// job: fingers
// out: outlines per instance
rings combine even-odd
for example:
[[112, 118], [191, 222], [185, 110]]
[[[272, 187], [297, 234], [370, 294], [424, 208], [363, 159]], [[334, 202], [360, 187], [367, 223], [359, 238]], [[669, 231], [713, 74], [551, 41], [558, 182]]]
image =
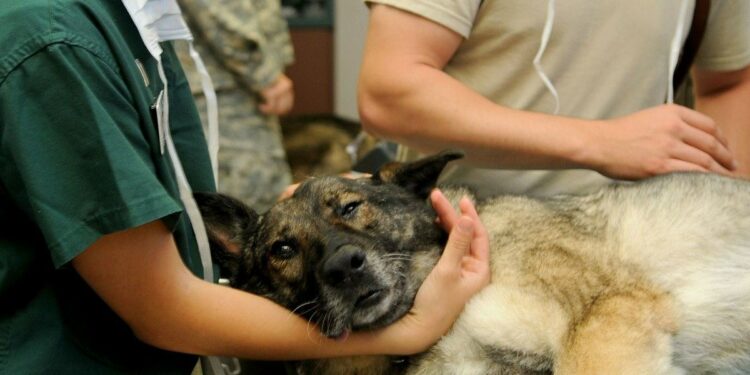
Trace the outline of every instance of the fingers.
[[479, 216], [474, 205], [470, 199], [466, 197], [463, 197], [459, 203], [459, 207], [462, 213], [478, 221], [479, 220]]
[[262, 101], [258, 107], [264, 114], [274, 114], [273, 111], [276, 106], [276, 97], [273, 92], [273, 83], [272, 85], [260, 91], [260, 96]]
[[273, 115], [277, 114], [275, 112], [276, 104], [272, 97], [263, 96], [263, 101], [258, 107], [262, 113], [266, 114], [267, 115]]
[[292, 184], [285, 188], [285, 189], [280, 195], [276, 201], [280, 201], [291, 197], [296, 189], [298, 188], [299, 184], [299, 183], [295, 184]]
[[462, 260], [465, 255], [471, 253], [471, 248], [474, 236], [475, 225], [473, 220], [467, 216], [461, 216], [456, 222], [451, 231], [443, 254], [440, 259], [439, 263], [447, 264], [448, 267], [454, 268], [462, 263]]
[[460, 201], [459, 206], [462, 212], [461, 217], [456, 213], [442, 194], [438, 191], [433, 193], [440, 209], [445, 211], [446, 221], [451, 223], [449, 238], [444, 254], [445, 260], [451, 264], [463, 264], [466, 256], [468, 256], [470, 261], [486, 262], [489, 258], [489, 238], [486, 230], [481, 221], [473, 204], [469, 199], [465, 197]]
[[681, 171], [705, 172], [709, 172], [706, 169], [695, 164], [676, 159], [668, 160], [667, 168], [670, 170]]
[[[487, 252], [482, 253], [483, 249], [488, 251], [487, 246], [482, 245], [483, 242], [488, 242], [488, 236], [486, 230], [481, 221], [474, 205], [470, 199], [463, 197], [459, 203], [459, 207], [462, 213], [473, 221], [474, 238], [470, 251], [471, 256], [481, 259], [487, 259]], [[461, 217], [451, 204], [439, 189], [434, 189], [430, 196], [432, 204], [438, 216], [438, 222], [443, 229], [450, 232], [455, 226]]]
[[673, 155], [683, 160], [693, 163], [708, 170], [719, 173], [731, 173], [728, 171], [736, 169], [736, 162], [727, 146], [726, 140], [722, 136], [712, 120], [703, 114], [686, 109], [683, 112], [685, 122], [689, 125], [682, 130], [680, 136], [682, 141], [695, 148], [695, 152], [691, 152], [686, 155]]
[[678, 109], [678, 113], [683, 120], [694, 127], [714, 137], [725, 146], [728, 146], [728, 141], [721, 131], [721, 129], [717, 127], [713, 119], [702, 113], [686, 107], [676, 106]]
[[718, 163], [711, 155], [703, 151], [698, 147], [692, 147], [688, 144], [682, 144], [672, 151], [672, 157], [676, 160], [669, 160], [668, 164], [666, 167], [667, 170], [692, 171], [712, 172], [720, 174], [729, 175], [733, 174], [730, 170]]
[[263, 103], [259, 104], [259, 108], [264, 114], [275, 115], [283, 115], [289, 112], [292, 108], [293, 104], [293, 100], [291, 95], [283, 94], [278, 95], [274, 93], [269, 93], [267, 94], [262, 94], [263, 99]]
[[339, 176], [350, 179], [369, 178], [371, 177], [371, 174], [354, 171], [350, 171], [339, 174]]
[[259, 92], [264, 102], [259, 105], [259, 109], [265, 114], [282, 115], [286, 114], [292, 109], [294, 102], [294, 94], [292, 81], [289, 78], [282, 74], [272, 84], [265, 88]]
[[463, 198], [459, 205], [463, 214], [472, 219], [474, 225], [473, 229], [474, 233], [470, 249], [470, 255], [476, 260], [483, 262], [487, 261], [489, 258], [489, 237], [485, 227], [481, 221], [474, 205], [468, 198]]
[[441, 226], [445, 231], [450, 231], [461, 216], [459, 215], [451, 204], [439, 189], [434, 189], [430, 195], [432, 205], [438, 216], [438, 219]]
[[263, 103], [259, 108], [267, 114], [282, 115], [286, 114], [292, 109], [293, 105], [293, 95], [286, 93], [280, 93], [277, 95], [272, 94], [267, 103]]

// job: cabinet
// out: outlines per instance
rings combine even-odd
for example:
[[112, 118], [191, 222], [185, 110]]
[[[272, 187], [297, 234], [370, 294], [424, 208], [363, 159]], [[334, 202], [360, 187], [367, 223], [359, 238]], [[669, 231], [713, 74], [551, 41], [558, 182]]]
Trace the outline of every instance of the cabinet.
[[282, 0], [282, 11], [289, 25], [292, 42], [295, 52], [295, 61], [292, 66], [288, 67], [286, 73], [293, 80], [295, 88], [295, 105], [290, 115], [310, 115], [329, 114], [333, 113], [333, 0]]

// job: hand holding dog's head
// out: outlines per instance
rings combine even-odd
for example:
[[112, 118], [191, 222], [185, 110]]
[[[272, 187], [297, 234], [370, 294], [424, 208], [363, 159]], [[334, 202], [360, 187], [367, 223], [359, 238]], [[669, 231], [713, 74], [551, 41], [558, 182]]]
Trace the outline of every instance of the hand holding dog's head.
[[[462, 156], [459, 152], [447, 152], [411, 163], [393, 163], [384, 167], [371, 178], [351, 179], [336, 177], [313, 178], [302, 183], [291, 197], [279, 202], [260, 218], [240, 202], [224, 196], [197, 197], [212, 243], [212, 248], [224, 270], [230, 272], [233, 286], [267, 297], [320, 325], [326, 335], [336, 338], [350, 330], [375, 328], [393, 322], [408, 311], [418, 288], [437, 260], [447, 237], [434, 223], [435, 214], [426, 199], [446, 164]], [[232, 249], [241, 249], [239, 256], [225, 256]]]

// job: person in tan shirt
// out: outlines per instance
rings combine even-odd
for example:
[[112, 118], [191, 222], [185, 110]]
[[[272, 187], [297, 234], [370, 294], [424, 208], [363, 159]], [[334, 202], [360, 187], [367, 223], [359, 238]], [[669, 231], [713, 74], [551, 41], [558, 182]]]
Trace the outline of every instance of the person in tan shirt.
[[443, 176], [443, 181], [456, 181], [474, 187], [479, 194], [520, 193], [538, 196], [589, 191], [617, 179], [633, 180], [674, 171], [695, 170], [750, 177], [750, 69], [750, 28], [750, 3], [735, 1], [713, 2], [705, 33], [692, 70], [696, 99], [696, 110], [665, 102], [671, 83], [671, 73], [675, 63], [669, 49], [684, 42], [695, 1], [601, 1], [529, 2], [521, 0], [470, 1], [370, 0], [370, 20], [359, 84], [359, 107], [364, 128], [372, 134], [404, 144], [400, 159], [448, 148], [462, 148], [468, 156], [463, 163], [452, 166]]

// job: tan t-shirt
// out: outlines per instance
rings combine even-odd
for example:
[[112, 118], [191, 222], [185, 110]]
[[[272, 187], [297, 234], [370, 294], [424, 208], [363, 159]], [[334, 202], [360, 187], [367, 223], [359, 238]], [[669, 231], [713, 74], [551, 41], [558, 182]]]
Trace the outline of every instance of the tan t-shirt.
[[[544, 72], [554, 84], [560, 99], [560, 115], [591, 119], [613, 118], [663, 103], [669, 86], [669, 51], [677, 26], [682, 0], [565, 0], [556, 2], [551, 35], [541, 61]], [[365, 0], [369, 3], [382, 3], [417, 14], [451, 29], [466, 38], [443, 70], [481, 94], [504, 106], [538, 112], [553, 113], [555, 106], [554, 99], [534, 69], [533, 60], [539, 48], [542, 32], [547, 16], [547, 0]], [[542, 171], [495, 170], [450, 166], [442, 177], [443, 181], [452, 181], [473, 186], [481, 195], [499, 193], [519, 193], [540, 196], [562, 193], [586, 192], [610, 182], [607, 178], [588, 170]], [[713, 70], [732, 70], [741, 68], [750, 63], [750, 0], [713, 0], [705, 35], [695, 63], [701, 67]], [[689, 28], [695, 0], [688, 0], [684, 28]], [[407, 150], [401, 154], [404, 159], [415, 158], [417, 153]]]

